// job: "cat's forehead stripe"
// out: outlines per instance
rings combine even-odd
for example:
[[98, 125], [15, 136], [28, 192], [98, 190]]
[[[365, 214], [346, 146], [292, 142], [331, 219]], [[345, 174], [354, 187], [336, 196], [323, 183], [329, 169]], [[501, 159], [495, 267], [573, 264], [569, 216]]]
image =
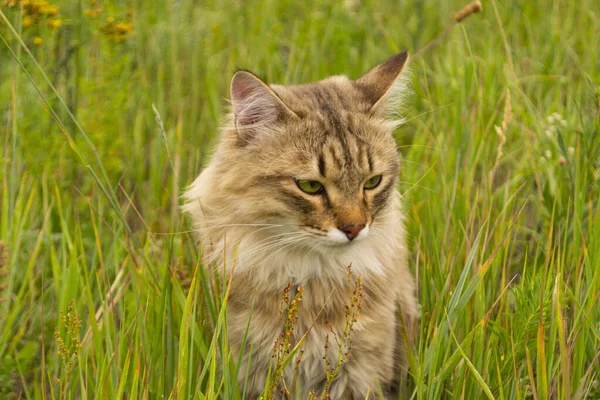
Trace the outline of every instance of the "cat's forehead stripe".
[[315, 96], [314, 99], [323, 124], [323, 130], [326, 135], [339, 142], [339, 146], [332, 147], [332, 151], [333, 157], [337, 160], [338, 168], [354, 169], [358, 166], [357, 162], [361, 162], [360, 151], [363, 143], [358, 143], [357, 137], [354, 132], [354, 128], [351, 117], [345, 113], [343, 97], [338, 94], [335, 89], [327, 87], [315, 86], [313, 92]]
[[326, 172], [325, 159], [322, 153], [319, 156], [318, 166], [320, 174], [324, 177], [326, 176]]
[[326, 155], [329, 155], [329, 159], [334, 162], [331, 164], [335, 164], [334, 168], [337, 168], [337, 170], [341, 170], [344, 166], [344, 164], [343, 160], [339, 157], [337, 152], [335, 148], [335, 145], [332, 141], [327, 148]]
[[298, 109], [306, 120], [310, 139], [307, 143], [314, 171], [324, 178], [340, 180], [339, 184], [350, 187], [354, 187], [368, 174], [374, 173], [382, 154], [370, 141], [372, 137], [365, 122], [365, 115], [362, 106], [362, 98], [356, 93], [356, 89], [347, 78], [332, 80], [327, 80], [312, 84], [302, 85], [286, 88], [281, 92], [293, 109]]

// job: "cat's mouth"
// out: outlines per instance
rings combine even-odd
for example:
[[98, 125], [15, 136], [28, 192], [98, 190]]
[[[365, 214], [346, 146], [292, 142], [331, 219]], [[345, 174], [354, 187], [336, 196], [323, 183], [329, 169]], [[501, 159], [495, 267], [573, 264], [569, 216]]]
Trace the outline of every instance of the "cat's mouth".
[[326, 229], [314, 227], [303, 227], [303, 230], [309, 233], [317, 239], [319, 243], [328, 247], [341, 247], [351, 245], [363, 241], [369, 236], [370, 230], [369, 224], [354, 226], [356, 225], [346, 226], [342, 229], [334, 227]]
[[328, 244], [337, 245], [348, 245], [354, 243], [360, 242], [367, 238], [370, 230], [369, 225], [361, 225], [357, 226], [353, 225], [352, 226], [344, 227], [343, 229], [337, 228], [332, 228], [328, 229], [327, 234], [324, 238]]

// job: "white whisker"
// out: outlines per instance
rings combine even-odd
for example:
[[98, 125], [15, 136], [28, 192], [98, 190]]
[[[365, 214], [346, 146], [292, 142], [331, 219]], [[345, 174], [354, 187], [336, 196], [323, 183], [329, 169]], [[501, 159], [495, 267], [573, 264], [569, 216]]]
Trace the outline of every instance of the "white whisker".
[[302, 237], [305, 234], [302, 232], [294, 232], [286, 236], [279, 238], [273, 239], [265, 243], [260, 246], [251, 248], [249, 252], [243, 253], [238, 256], [243, 259], [248, 259], [256, 256], [256, 255], [288, 243]]
[[433, 189], [414, 183], [414, 184], [408, 181], [397, 181], [402, 184], [407, 184], [412, 185], [411, 188], [412, 190], [412, 187], [418, 187], [425, 190], [432, 192], [436, 194], [439, 194], [439, 192]]
[[402, 198], [403, 197], [411, 191], [420, 181], [424, 179], [427, 174], [432, 170], [435, 165], [435, 162], [423, 175], [418, 181], [413, 184], [407, 191], [401, 194]]
[[301, 237], [296, 237], [288, 243], [281, 247], [276, 251], [274, 253], [270, 254], [266, 257], [267, 259], [273, 257], [277, 254], [290, 247], [291, 246], [296, 246], [302, 242], [305, 237], [306, 236], [299, 236]]

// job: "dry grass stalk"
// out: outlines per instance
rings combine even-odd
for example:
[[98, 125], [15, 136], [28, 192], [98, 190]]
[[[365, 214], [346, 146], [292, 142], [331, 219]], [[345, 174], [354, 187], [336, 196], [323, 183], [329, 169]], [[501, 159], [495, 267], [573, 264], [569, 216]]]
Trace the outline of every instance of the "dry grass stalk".
[[422, 48], [415, 53], [412, 57], [416, 57], [421, 54], [434, 45], [438, 42], [449, 33], [453, 26], [459, 23], [461, 23], [470, 16], [476, 13], [482, 12], [483, 8], [480, 1], [477, 0], [472, 2], [459, 11], [455, 16], [452, 22], [437, 36]]
[[329, 392], [332, 384], [342, 367], [349, 359], [353, 343], [351, 339], [351, 334], [361, 312], [364, 298], [362, 276], [355, 276], [350, 266], [346, 267], [348, 271], [347, 280], [350, 299], [349, 304], [345, 305], [345, 311], [346, 319], [343, 331], [339, 335], [334, 331], [332, 325], [328, 323], [327, 324], [338, 350], [335, 365], [331, 363], [328, 356], [329, 351], [329, 335], [327, 336], [325, 346], [325, 354], [323, 358], [325, 363], [326, 377], [325, 385], [323, 391], [319, 397], [312, 391], [309, 396], [309, 400], [332, 400]]
[[506, 132], [508, 128], [508, 124], [512, 121], [512, 114], [511, 103], [510, 90], [506, 89], [504, 112], [503, 120], [501, 126], [494, 126], [495, 130], [499, 138], [499, 143], [497, 148], [497, 152], [495, 162], [489, 174], [489, 179], [490, 187], [492, 187], [494, 178], [499, 165], [500, 160], [503, 153], [503, 148], [506, 141]]
[[[126, 264], [128, 257], [122, 265], [122, 266], [109, 290], [106, 294], [104, 302], [97, 309], [95, 316], [97, 327], [97, 329], [102, 329], [102, 319], [105, 308], [108, 312], [112, 311], [117, 304], [124, 295], [125, 291], [130, 279], [125, 270]], [[93, 332], [91, 327], [89, 327], [86, 332], [80, 346], [85, 347], [91, 339]]]
[[[271, 383], [265, 394], [266, 400], [275, 398], [275, 393], [279, 387], [283, 398], [290, 398], [292, 387], [288, 388], [283, 380], [284, 376], [285, 362], [286, 359], [294, 347], [294, 329], [298, 319], [299, 305], [302, 299], [303, 288], [299, 286], [295, 287], [290, 281], [285, 288], [280, 305], [279, 313], [283, 324], [283, 329], [280, 335], [275, 342], [273, 349], [274, 370]], [[298, 360], [295, 367], [299, 364]], [[292, 291], [293, 296], [290, 295]]]

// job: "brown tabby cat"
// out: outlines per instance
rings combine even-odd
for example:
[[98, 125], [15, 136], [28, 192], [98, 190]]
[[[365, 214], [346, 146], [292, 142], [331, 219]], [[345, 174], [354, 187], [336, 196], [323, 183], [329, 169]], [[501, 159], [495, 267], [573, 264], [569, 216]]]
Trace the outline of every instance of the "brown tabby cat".
[[[316, 83], [294, 86], [268, 85], [247, 71], [237, 72], [231, 82], [233, 113], [210, 164], [193, 183], [186, 194], [185, 210], [190, 214], [201, 241], [204, 263], [221, 271], [234, 271], [227, 308], [228, 338], [234, 353], [246, 352], [239, 376], [241, 384], [248, 373], [249, 398], [255, 398], [263, 391], [276, 340], [283, 329], [279, 310], [282, 293], [288, 283], [305, 288], [292, 341], [296, 342], [312, 327], [302, 347], [304, 352], [295, 377], [304, 398], [312, 390], [319, 396], [325, 381], [325, 341], [330, 328], [340, 336], [346, 323], [345, 305], [349, 304], [348, 266], [363, 279], [363, 305], [351, 335], [353, 346], [348, 360], [342, 367], [328, 391], [332, 399], [365, 399], [380, 387], [386, 392], [397, 381], [404, 363], [403, 341], [399, 332], [400, 320], [410, 325], [419, 315], [414, 282], [408, 268], [399, 192], [396, 188], [399, 168], [398, 153], [392, 133], [401, 122], [397, 115], [398, 103], [406, 87], [401, 75], [408, 58], [404, 51], [376, 67], [357, 80], [334, 76]], [[327, 354], [332, 366], [337, 361], [338, 347], [330, 339]], [[246, 348], [240, 347], [252, 311]], [[284, 374], [290, 383], [294, 367], [291, 362]], [[251, 345], [253, 349], [249, 370], [245, 370]]]

